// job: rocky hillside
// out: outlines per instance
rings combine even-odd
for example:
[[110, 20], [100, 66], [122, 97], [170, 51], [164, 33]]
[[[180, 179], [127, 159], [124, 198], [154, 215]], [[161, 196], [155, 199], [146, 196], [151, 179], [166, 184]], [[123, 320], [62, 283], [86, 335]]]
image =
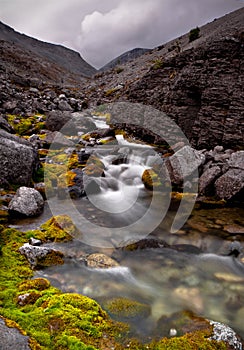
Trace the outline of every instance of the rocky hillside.
[[95, 82], [90, 85], [90, 100], [100, 103], [112, 101], [125, 100], [151, 105], [165, 112], [178, 123], [194, 147], [208, 149], [221, 144], [226, 148], [230, 147], [243, 148], [243, 142], [243, 59], [244, 37], [244, 7], [200, 28], [199, 38], [189, 43], [189, 33], [182, 36], [143, 55], [136, 59], [121, 66], [122, 69], [117, 73], [115, 69], [95, 76]]
[[12, 79], [23, 85], [33, 78], [58, 84], [69, 83], [79, 83], [82, 77], [89, 77], [96, 72], [96, 69], [91, 66], [85, 61], [81, 57], [79, 53], [64, 47], [60, 45], [56, 45], [43, 42], [19, 33], [15, 31], [10, 27], [0, 22], [0, 52], [1, 56], [0, 67], [1, 71], [9, 74]]
[[135, 58], [103, 72], [98, 72], [88, 79], [81, 74], [91, 75], [95, 70], [85, 63], [77, 53], [56, 45], [47, 44], [25, 36], [0, 23], [0, 75], [1, 79], [0, 110], [2, 114], [9, 113], [17, 114], [44, 113], [52, 109], [67, 110], [75, 112], [85, 107], [91, 107], [113, 101], [123, 101], [138, 102], [152, 106], [165, 112], [178, 123], [194, 147], [200, 149], [204, 148], [211, 149], [218, 145], [238, 150], [243, 148], [243, 58], [244, 36], [244, 7], [218, 19], [200, 28], [199, 37], [195, 40], [189, 41], [189, 32], [176, 39], [162, 45]]
[[141, 56], [142, 55], [151, 51], [150, 49], [142, 48], [135, 48], [124, 53], [114, 59], [101, 68], [100, 71], [105, 71], [113, 68], [119, 65], [127, 63], [127, 62], [135, 59], [136, 58]]

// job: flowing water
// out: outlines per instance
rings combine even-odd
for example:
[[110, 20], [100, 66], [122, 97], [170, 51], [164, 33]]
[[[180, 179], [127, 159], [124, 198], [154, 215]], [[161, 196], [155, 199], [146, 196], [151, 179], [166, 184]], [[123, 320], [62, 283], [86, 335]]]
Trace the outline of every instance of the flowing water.
[[[161, 316], [184, 310], [191, 310], [207, 318], [228, 324], [244, 338], [244, 260], [239, 257], [228, 256], [231, 241], [239, 240], [242, 247], [241, 232], [231, 233], [230, 227], [240, 227], [243, 222], [243, 208], [195, 209], [191, 216], [181, 229], [172, 233], [170, 229], [176, 214], [176, 208], [170, 206], [170, 189], [165, 188], [163, 192], [148, 192], [141, 181], [142, 173], [157, 161], [157, 156], [151, 147], [135, 143], [131, 153], [131, 143], [119, 136], [114, 147], [104, 146], [96, 149], [95, 154], [104, 164], [105, 170], [102, 176], [97, 179], [100, 190], [96, 193], [88, 192], [88, 196], [77, 200], [68, 199], [62, 200], [52, 197], [46, 206], [43, 214], [38, 218], [19, 221], [15, 223], [16, 227], [25, 230], [35, 229], [53, 215], [68, 214], [79, 229], [80, 233], [72, 242], [52, 245], [65, 253], [66, 258], [64, 266], [53, 267], [37, 272], [37, 276], [48, 277], [53, 283], [64, 291], [77, 292], [95, 299], [103, 305], [104, 300], [115, 297], [125, 297], [148, 304], [152, 310], [148, 318], [131, 323], [138, 333], [153, 334], [157, 328], [157, 322]], [[85, 263], [86, 257], [92, 253], [104, 253], [119, 262], [119, 266], [111, 268], [89, 268]], [[161, 239], [174, 246], [174, 249], [167, 247], [149, 248], [131, 251], [123, 249], [128, 243], [151, 237]]]

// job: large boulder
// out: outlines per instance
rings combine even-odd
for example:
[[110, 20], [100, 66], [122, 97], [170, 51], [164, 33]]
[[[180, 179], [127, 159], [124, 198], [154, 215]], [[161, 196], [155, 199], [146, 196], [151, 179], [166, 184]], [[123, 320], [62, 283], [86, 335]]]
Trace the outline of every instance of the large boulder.
[[214, 183], [214, 182], [221, 173], [221, 168], [218, 166], [216, 165], [212, 167], [207, 169], [208, 170], [204, 171], [199, 180], [199, 193], [202, 194], [211, 194], [211, 188]]
[[17, 191], [15, 196], [14, 197], [10, 202], [8, 208], [10, 212], [11, 213], [18, 214], [26, 216], [35, 216], [41, 214], [43, 210], [44, 205], [44, 201], [43, 198], [40, 193], [36, 190], [32, 188], [22, 187], [20, 187]]
[[181, 184], [184, 180], [198, 170], [198, 169], [205, 161], [205, 155], [199, 151], [195, 150], [189, 146], [185, 146], [182, 148], [173, 155], [167, 159], [165, 163], [170, 175], [171, 181], [175, 184]]
[[229, 200], [231, 199], [242, 191], [244, 187], [244, 151], [237, 151], [239, 152], [232, 153], [228, 162], [229, 170], [220, 177], [215, 183], [215, 188], [217, 196], [222, 199]]
[[219, 178], [218, 179], [215, 183], [215, 190], [218, 197], [222, 199], [229, 200], [240, 192], [244, 187], [244, 170], [238, 169], [234, 169], [234, 168], [229, 170]]
[[244, 170], [244, 151], [237, 151], [239, 152], [232, 153], [228, 162], [229, 166], [232, 168], [240, 169]]
[[0, 178], [1, 182], [6, 183], [23, 185], [27, 186], [30, 185], [32, 176], [34, 171], [37, 167], [38, 162], [38, 158], [36, 150], [32, 146], [29, 142], [5, 131], [0, 129]]
[[51, 131], [58, 131], [67, 126], [69, 129], [69, 134], [74, 134], [75, 125], [71, 122], [72, 118], [72, 115], [70, 111], [63, 111], [53, 110], [47, 115], [46, 124], [46, 128]]

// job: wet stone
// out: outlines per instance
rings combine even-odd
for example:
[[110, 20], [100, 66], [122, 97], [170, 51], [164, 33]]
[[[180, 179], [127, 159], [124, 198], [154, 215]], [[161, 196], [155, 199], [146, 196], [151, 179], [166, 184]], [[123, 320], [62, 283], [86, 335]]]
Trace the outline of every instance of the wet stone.
[[29, 345], [29, 338], [26, 336], [22, 335], [18, 329], [16, 328], [11, 328], [7, 326], [2, 318], [0, 318], [0, 327], [1, 345], [1, 349], [6, 350], [14, 350], [12, 349], [20, 350], [31, 350], [30, 346]]
[[118, 262], [108, 256], [104, 254], [95, 253], [90, 255], [89, 255], [86, 260], [87, 264], [88, 267], [95, 268], [110, 268], [119, 266]]

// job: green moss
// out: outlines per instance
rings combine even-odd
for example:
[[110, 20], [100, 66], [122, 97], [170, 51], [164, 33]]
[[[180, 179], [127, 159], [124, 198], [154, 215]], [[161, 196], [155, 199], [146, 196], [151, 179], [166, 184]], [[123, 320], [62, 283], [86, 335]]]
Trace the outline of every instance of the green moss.
[[177, 337], [168, 339], [169, 338], [164, 338], [156, 345], [155, 350], [227, 350], [227, 345], [223, 342], [219, 342], [211, 340], [211, 341], [207, 338], [211, 335], [211, 331], [197, 331], [193, 333], [189, 333], [181, 337]]
[[1, 210], [0, 208], [0, 224], [3, 224], [8, 222], [8, 219], [9, 215], [7, 210]]
[[44, 242], [50, 241], [55, 242], [66, 242], [72, 240], [72, 236], [74, 236], [77, 232], [77, 230], [71, 219], [66, 215], [61, 215], [50, 218], [46, 223], [45, 223], [41, 225], [41, 230], [32, 231], [35, 238], [42, 240]]
[[44, 172], [45, 188], [47, 196], [52, 197], [55, 193], [54, 187], [56, 187], [58, 182], [58, 177], [62, 175], [63, 174], [65, 174], [67, 169], [65, 165], [55, 164], [49, 164], [45, 163], [44, 166]]
[[73, 152], [70, 156], [68, 160], [68, 164], [67, 165], [69, 170], [79, 168], [80, 166], [78, 156], [79, 155], [75, 152]]
[[108, 97], [112, 96], [113, 95], [117, 92], [118, 89], [116, 88], [112, 88], [110, 89], [105, 91], [105, 96]]
[[43, 182], [44, 180], [44, 168], [42, 164], [41, 164], [38, 169], [34, 172], [33, 177], [33, 181], [37, 183], [39, 182]]
[[102, 174], [105, 168], [105, 167], [102, 161], [97, 157], [92, 155], [91, 157], [90, 155], [89, 161], [85, 168], [84, 169], [85, 174], [88, 176], [100, 177]]
[[41, 278], [35, 278], [35, 279], [22, 282], [19, 284], [18, 289], [20, 291], [26, 291], [34, 289], [40, 291], [42, 291], [49, 288], [51, 286], [49, 281], [47, 279]]
[[148, 170], [145, 170], [142, 176], [142, 181], [144, 184], [145, 188], [146, 188], [149, 190], [158, 189], [162, 188], [162, 183], [159, 176], [158, 175], [155, 171], [151, 169], [146, 169]]
[[164, 64], [163, 59], [159, 58], [155, 60], [153, 64], [152, 69], [155, 70], [162, 68]]
[[[1, 315], [9, 319], [9, 325], [16, 322], [25, 332], [27, 336], [31, 336], [30, 345], [32, 349], [50, 350], [55, 349], [106, 349], [105, 344], [109, 341], [112, 347], [116, 346], [115, 336], [120, 334], [121, 329], [128, 330], [125, 326], [121, 327], [120, 324], [115, 324], [94, 300], [77, 294], [63, 294], [57, 289], [51, 286], [47, 280], [39, 278], [30, 281], [30, 279], [34, 273], [26, 263], [26, 259], [18, 252], [19, 247], [26, 241], [26, 234], [12, 229], [4, 229], [1, 225], [1, 241], [3, 245], [3, 254], [0, 258], [0, 295]], [[18, 297], [23, 294], [28, 294], [23, 306], [18, 304]]]
[[[29, 343], [32, 350], [63, 350], [70, 349], [101, 350], [112, 349], [121, 350], [125, 349], [144, 350], [227, 350], [225, 343], [207, 339], [212, 335], [212, 327], [206, 322], [206, 328], [186, 334], [176, 338], [166, 338], [146, 344], [142, 344], [137, 340], [133, 340], [128, 337], [129, 328], [126, 324], [118, 323], [111, 320], [108, 315], [97, 302], [85, 296], [71, 293], [63, 293], [54, 287], [45, 279], [40, 278], [32, 279], [33, 272], [23, 256], [18, 251], [19, 247], [27, 241], [27, 234], [13, 229], [5, 228], [0, 224], [0, 242], [2, 246], [2, 254], [0, 258], [0, 313], [7, 321], [7, 326], [19, 328], [25, 335], [30, 337]], [[112, 312], [121, 314], [127, 317], [134, 317], [134, 315], [148, 315], [148, 307], [142, 304], [122, 298], [112, 300], [108, 306]], [[24, 294], [30, 294], [28, 302], [23, 305], [18, 305], [18, 296]], [[52, 226], [53, 220], [46, 227], [47, 231]]]
[[45, 123], [44, 121], [40, 121], [40, 117], [45, 118], [43, 115], [23, 116], [16, 115], [12, 115], [8, 114], [7, 119], [9, 123], [17, 134], [23, 136], [30, 135], [34, 133], [38, 134], [45, 127]]

